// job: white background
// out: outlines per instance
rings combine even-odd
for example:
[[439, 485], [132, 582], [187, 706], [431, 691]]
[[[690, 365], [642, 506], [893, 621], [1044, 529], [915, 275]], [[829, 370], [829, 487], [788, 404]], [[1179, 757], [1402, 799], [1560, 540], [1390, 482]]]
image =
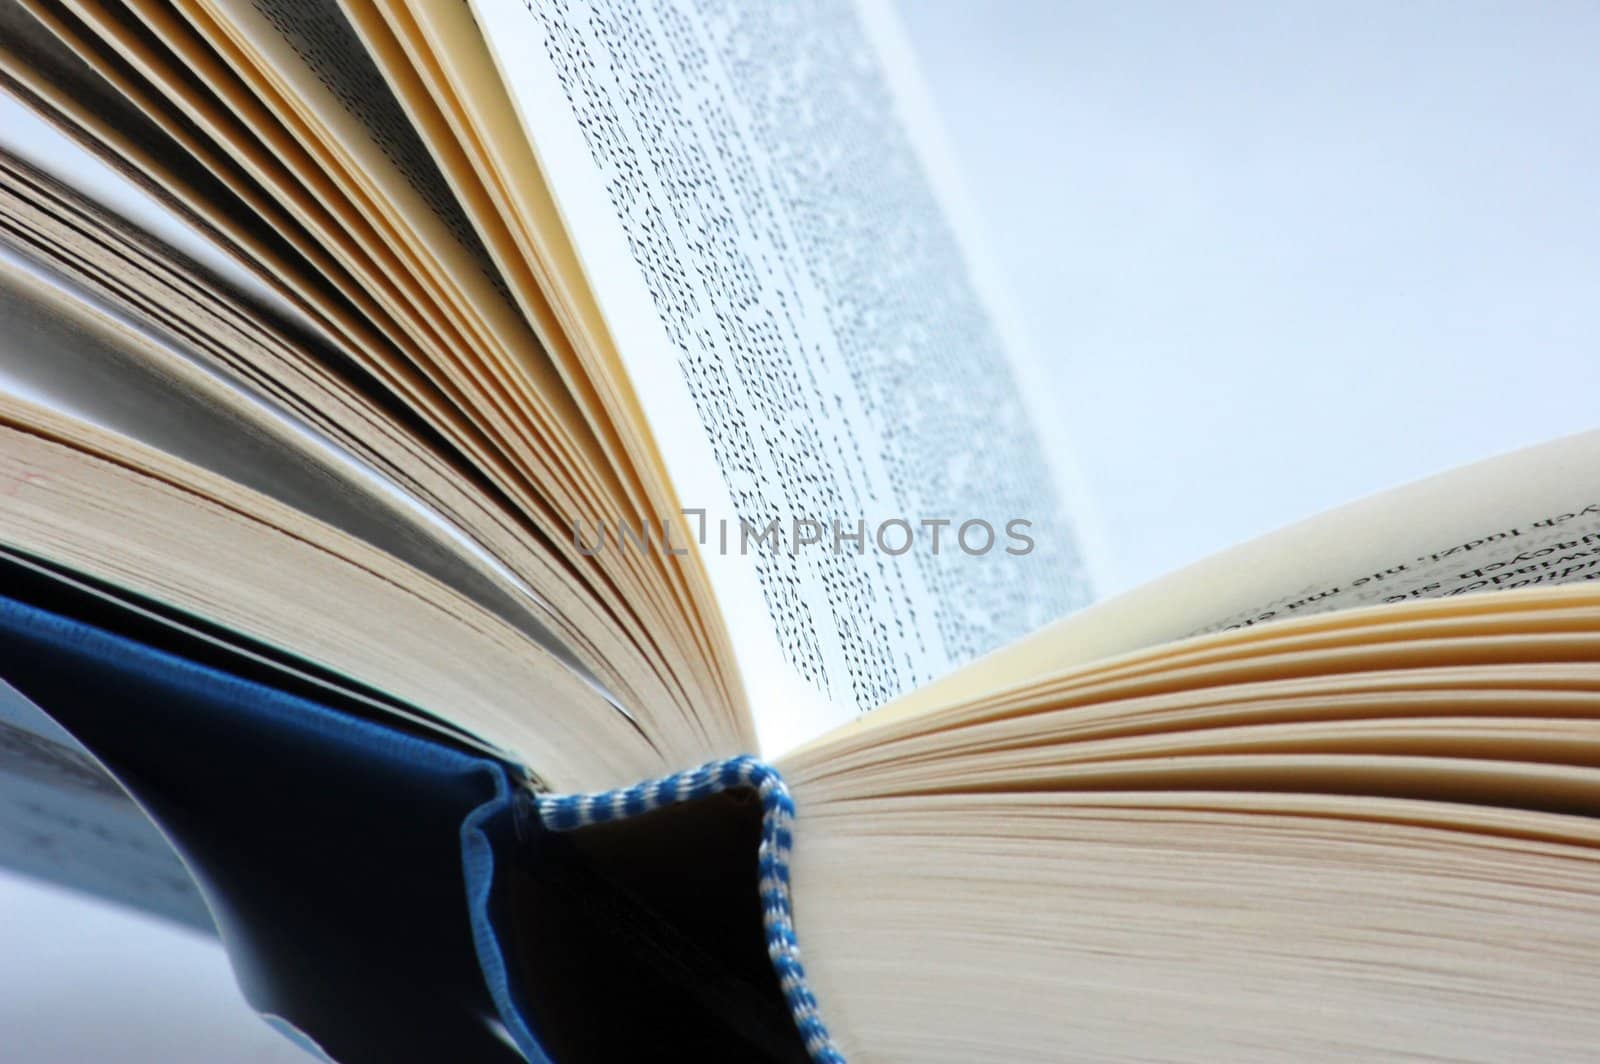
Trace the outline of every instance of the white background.
[[[1592, 60], [1600, 13], [1593, 4], [1360, 3], [902, 2], [901, 11], [1003, 273], [1053, 376], [1056, 406], [1071, 433], [1123, 587], [1334, 504], [1473, 459], [1594, 425], [1600, 388], [1600, 207], [1600, 70]], [[0, 1059], [28, 1064], [106, 1060], [171, 1064], [304, 1060], [242, 1007], [219, 949], [202, 939], [16, 879], [0, 877]]]

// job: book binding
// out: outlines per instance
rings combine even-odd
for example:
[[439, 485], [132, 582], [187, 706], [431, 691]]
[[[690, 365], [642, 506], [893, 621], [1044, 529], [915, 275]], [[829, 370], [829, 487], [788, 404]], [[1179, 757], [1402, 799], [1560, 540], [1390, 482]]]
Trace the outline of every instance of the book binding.
[[566, 831], [640, 815], [678, 803], [703, 799], [739, 787], [757, 792], [762, 806], [762, 830], [758, 856], [759, 886], [768, 952], [791, 1015], [814, 1064], [844, 1064], [844, 1057], [836, 1047], [822, 1018], [802, 963], [793, 921], [789, 863], [793, 838], [794, 804], [780, 773], [770, 765], [746, 754], [700, 765], [694, 769], [641, 782], [630, 787], [601, 792], [564, 795], [539, 794], [535, 802], [542, 825], [551, 831]]

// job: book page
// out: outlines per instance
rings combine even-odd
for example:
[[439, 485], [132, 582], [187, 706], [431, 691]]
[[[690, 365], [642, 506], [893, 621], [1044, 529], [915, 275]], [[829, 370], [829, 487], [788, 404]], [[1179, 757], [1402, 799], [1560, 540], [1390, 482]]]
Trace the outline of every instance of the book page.
[[[1042, 394], [990, 299], [992, 284], [972, 256], [904, 57], [882, 10], [841, 2], [795, 7], [673, 0], [607, 5], [576, 1], [475, 0], [473, 6], [535, 151], [596, 301], [684, 510], [730, 628], [764, 750], [770, 754], [874, 707], [1088, 602], [1090, 589], [1072, 490], [1059, 475], [1029, 404]], [[586, 547], [608, 546], [595, 528], [581, 530]]]
[[1600, 431], [1560, 439], [1454, 470], [1353, 503], [1224, 552], [1103, 603], [1028, 637], [899, 702], [892, 714], [984, 696], [1080, 664], [1182, 638], [1345, 609], [1600, 579]]

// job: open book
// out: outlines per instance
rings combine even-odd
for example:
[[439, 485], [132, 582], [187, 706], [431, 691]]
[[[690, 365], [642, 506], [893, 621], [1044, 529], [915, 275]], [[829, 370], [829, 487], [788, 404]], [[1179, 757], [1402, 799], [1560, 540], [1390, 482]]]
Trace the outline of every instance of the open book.
[[[252, 1005], [309, 1047], [339, 1061], [915, 1060], [1579, 1059], [1600, 1040], [1600, 584], [1600, 434], [1559, 440], [1347, 506], [1108, 601], [1094, 603], [1095, 537], [1041, 384], [973, 237], [895, 26], [878, 4], [540, 0], [0, 0], [0, 703], [0, 861], [219, 933]], [[792, 865], [772, 871], [774, 799], [712, 788], [674, 774], [745, 754], [793, 797]], [[786, 876], [805, 975], [769, 960], [774, 905], [768, 875]], [[636, 784], [685, 779], [677, 805]], [[564, 830], [562, 809], [607, 822]]]

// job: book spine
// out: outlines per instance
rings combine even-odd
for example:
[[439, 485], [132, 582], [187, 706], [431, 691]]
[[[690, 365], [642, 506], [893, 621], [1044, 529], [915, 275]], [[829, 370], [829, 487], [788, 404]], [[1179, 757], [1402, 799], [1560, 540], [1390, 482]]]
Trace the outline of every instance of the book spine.
[[814, 1064], [844, 1064], [844, 1059], [824, 1023], [803, 966], [794, 927], [789, 864], [793, 838], [794, 803], [778, 770], [749, 755], [705, 763], [697, 768], [610, 791], [564, 795], [538, 794], [535, 800], [540, 821], [547, 830], [564, 831], [633, 817], [675, 804], [701, 799], [732, 789], [749, 789], [758, 794], [762, 808], [762, 831], [758, 854], [758, 875], [768, 953], [794, 1022]]

